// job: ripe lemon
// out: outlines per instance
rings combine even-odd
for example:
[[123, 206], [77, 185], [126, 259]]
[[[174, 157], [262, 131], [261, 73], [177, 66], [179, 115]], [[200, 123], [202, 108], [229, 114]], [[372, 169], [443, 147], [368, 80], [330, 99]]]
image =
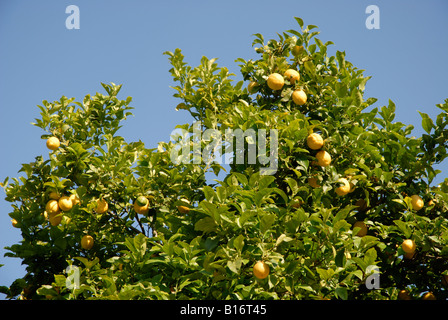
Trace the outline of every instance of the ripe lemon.
[[49, 139], [48, 137], [46, 144], [47, 148], [54, 151], [55, 150], [59, 148], [60, 144], [60, 142], [58, 138], [56, 137], [50, 137]]
[[144, 196], [139, 196], [136, 200], [135, 202], [138, 206], [142, 207], [147, 205], [149, 202], [149, 200]]
[[293, 85], [295, 82], [300, 80], [300, 75], [296, 70], [292, 69], [287, 69], [284, 74], [284, 78], [290, 81], [291, 84]]
[[307, 95], [306, 94], [303, 90], [299, 89], [300, 90], [295, 90], [292, 94], [292, 98], [294, 103], [298, 105], [302, 105], [306, 103], [307, 99]]
[[182, 214], [188, 214], [190, 210], [190, 208], [186, 206], [181, 206], [183, 205], [177, 207], [178, 211]]
[[136, 200], [136, 202], [134, 204], [134, 211], [139, 214], [146, 215], [148, 214], [149, 210], [149, 201], [147, 201], [146, 205], [142, 206], [139, 205]]
[[52, 226], [56, 226], [60, 224], [62, 220], [62, 214], [59, 212], [54, 212], [49, 214], [49, 219], [50, 223]]
[[272, 89], [273, 90], [279, 90], [283, 88], [284, 84], [284, 79], [281, 74], [276, 73], [272, 73], [268, 78], [267, 81], [268, 87]]
[[356, 235], [360, 237], [362, 237], [366, 235], [368, 230], [366, 224], [362, 221], [356, 221], [353, 226], [353, 228], [360, 228], [360, 229]]
[[413, 209], [417, 211], [421, 210], [424, 206], [424, 202], [422, 198], [420, 196], [416, 195], [412, 195], [411, 198], [411, 202]]
[[303, 50], [303, 46], [295, 45], [297, 46], [294, 46], [292, 50], [292, 54], [295, 56], [298, 56]]
[[409, 260], [413, 258], [415, 254], [415, 252], [410, 252], [412, 253], [405, 253], [403, 256], [404, 258]]
[[324, 167], [330, 165], [332, 159], [331, 158], [330, 154], [326, 151], [322, 150], [323, 151], [319, 151], [316, 155], [316, 157], [318, 161], [318, 165]]
[[336, 188], [335, 192], [340, 196], [343, 196], [349, 193], [351, 189], [350, 184], [348, 180], [344, 178], [339, 178], [337, 182], [339, 183], [343, 183], [344, 184]]
[[428, 292], [424, 294], [422, 298], [422, 300], [437, 300], [435, 296], [432, 292]]
[[402, 248], [405, 253], [409, 253], [410, 254], [415, 252], [416, 248], [415, 242], [414, 241], [410, 239], [405, 239], [402, 244]]
[[16, 219], [12, 219], [11, 222], [12, 222], [12, 226], [16, 228], [18, 227], [19, 223]]
[[401, 300], [411, 300], [411, 296], [410, 296], [408, 291], [404, 289], [402, 290], [398, 293], [398, 299]]
[[58, 201], [59, 208], [63, 211], [68, 211], [72, 209], [73, 205], [73, 203], [69, 196], [62, 196]]
[[60, 212], [60, 207], [59, 209], [58, 201], [56, 200], [51, 200], [49, 201], [48, 201], [45, 209], [49, 215]]
[[84, 235], [81, 240], [81, 246], [83, 249], [90, 250], [93, 246], [94, 244], [94, 240], [92, 236], [88, 235]]
[[319, 188], [321, 186], [318, 183], [318, 179], [314, 177], [310, 177], [312, 178], [308, 178], [308, 183], [311, 187], [315, 188]]
[[316, 150], [321, 149], [324, 143], [322, 136], [316, 133], [311, 133], [313, 134], [308, 135], [307, 139], [307, 143], [308, 147], [314, 150]]
[[253, 269], [253, 273], [256, 278], [260, 279], [264, 279], [268, 276], [270, 271], [269, 267], [266, 263], [262, 261], [258, 261], [254, 266]]
[[99, 214], [105, 213], [108, 209], [108, 203], [103, 199], [96, 199], [97, 207], [95, 211]]
[[76, 205], [80, 204], [80, 200], [78, 196], [74, 194], [71, 194], [69, 197], [72, 202], [73, 206]]
[[257, 91], [256, 88], [258, 84], [257, 82], [253, 81], [251, 81], [248, 86], [247, 88], [249, 93], [252, 94], [256, 92]]

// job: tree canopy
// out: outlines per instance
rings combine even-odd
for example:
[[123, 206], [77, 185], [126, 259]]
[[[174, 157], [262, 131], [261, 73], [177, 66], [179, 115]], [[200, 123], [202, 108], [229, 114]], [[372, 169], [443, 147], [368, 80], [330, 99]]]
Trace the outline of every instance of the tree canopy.
[[[42, 155], [20, 168], [23, 176], [5, 180], [2, 184], [13, 210], [9, 213], [15, 228], [20, 228], [23, 240], [7, 248], [6, 256], [22, 259], [27, 275], [0, 289], [10, 298], [25, 299], [389, 299], [406, 298], [419, 299], [429, 291], [438, 299], [448, 298], [448, 180], [436, 185], [432, 182], [441, 171], [433, 168], [447, 157], [448, 131], [448, 99], [436, 106], [442, 111], [434, 120], [420, 111], [424, 133], [421, 137], [411, 137], [413, 126], [394, 121], [396, 105], [390, 100], [387, 106], [375, 107], [376, 98], [363, 96], [369, 77], [347, 60], [344, 51], [329, 57], [326, 50], [332, 43], [319, 41], [317, 27], [296, 18], [300, 30], [288, 30], [267, 41], [257, 33], [252, 44], [259, 56], [258, 60], [236, 59], [243, 80], [237, 81], [228, 68], [219, 66], [215, 59], [202, 58], [197, 68], [187, 65], [180, 49], [165, 53], [173, 67], [169, 70], [175, 82], [174, 96], [180, 99], [176, 109], [188, 112], [194, 122], [178, 125], [169, 142], [161, 142], [153, 148], [146, 148], [143, 142], [128, 142], [117, 134], [123, 120], [132, 115], [131, 98], [118, 99], [121, 85], [102, 84], [106, 94], [86, 95], [82, 101], [65, 97], [53, 102], [43, 101], [39, 107], [41, 117], [33, 123], [44, 131], [42, 138], [58, 137], [61, 146], [50, 151], [48, 161]], [[254, 277], [253, 267], [260, 260], [270, 268], [266, 278]], [[365, 284], [374, 273], [379, 274], [380, 286], [372, 289]], [[206, 172], [225, 175], [223, 180], [206, 181]], [[71, 197], [71, 206], [62, 211], [60, 198]], [[81, 243], [87, 234], [94, 240], [91, 249]], [[240, 145], [232, 142], [236, 132], [243, 133]], [[416, 248], [408, 250], [402, 241], [413, 240]], [[233, 160], [226, 169], [218, 156]], [[269, 79], [272, 74], [278, 74], [275, 87]], [[314, 144], [307, 141], [311, 133], [316, 133]], [[286, 70], [298, 70], [299, 78]], [[276, 169], [262, 172], [270, 164]], [[230, 140], [225, 135], [234, 132]]]

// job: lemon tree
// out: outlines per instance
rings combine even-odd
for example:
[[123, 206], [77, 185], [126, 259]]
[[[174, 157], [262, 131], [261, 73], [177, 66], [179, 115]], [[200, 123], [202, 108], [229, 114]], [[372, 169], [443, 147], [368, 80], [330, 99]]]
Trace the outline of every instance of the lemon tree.
[[[394, 121], [396, 105], [391, 101], [385, 106], [375, 106], [376, 98], [363, 96], [369, 77], [347, 60], [345, 52], [326, 53], [332, 42], [321, 42], [315, 25], [305, 26], [300, 18], [296, 18], [300, 30], [288, 30], [267, 41], [257, 33], [252, 44], [259, 55], [257, 60], [237, 58], [241, 81], [214, 60], [203, 57], [197, 67], [188, 66], [180, 49], [166, 53], [172, 66], [174, 96], [179, 99], [176, 109], [189, 112], [192, 121], [199, 122], [201, 131], [212, 129], [224, 135], [228, 129], [248, 131], [277, 130], [277, 149], [269, 139], [265, 154], [277, 151], [275, 174], [260, 174], [262, 154], [253, 162], [246, 152], [240, 161], [233, 161], [226, 170], [220, 163], [196, 155], [175, 163], [170, 156], [182, 139], [179, 135], [148, 149], [142, 142], [127, 142], [116, 133], [130, 113], [132, 98], [118, 99], [121, 85], [103, 84], [105, 94], [86, 95], [82, 101], [66, 98], [40, 105], [41, 117], [33, 123], [43, 130], [43, 152], [49, 152], [48, 161], [41, 156], [21, 167], [22, 177], [7, 179], [2, 183], [13, 210], [9, 213], [15, 228], [20, 228], [23, 240], [7, 248], [7, 256], [21, 259], [26, 266], [26, 275], [0, 290], [11, 298], [24, 299], [407, 299], [444, 299], [448, 297], [448, 180], [443, 181], [435, 167], [446, 159], [448, 140], [448, 100], [438, 105], [442, 112], [434, 119], [421, 112], [424, 134], [418, 138], [412, 135], [413, 126]], [[380, 288], [369, 290], [365, 284], [373, 269], [380, 270]], [[210, 145], [210, 138], [204, 135], [199, 140], [190, 135], [190, 144], [197, 143], [205, 151]], [[70, 268], [78, 268], [79, 286], [72, 286]], [[209, 182], [204, 176], [208, 172], [224, 175], [222, 179]], [[187, 123], [176, 127], [194, 134], [194, 125]], [[261, 140], [245, 137], [247, 149]], [[233, 145], [233, 159], [241, 155]]]

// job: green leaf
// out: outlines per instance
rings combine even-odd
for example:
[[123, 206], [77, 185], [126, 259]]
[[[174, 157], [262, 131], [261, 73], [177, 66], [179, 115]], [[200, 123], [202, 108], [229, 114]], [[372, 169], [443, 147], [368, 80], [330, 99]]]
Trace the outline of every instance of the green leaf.
[[302, 29], [304, 24], [302, 19], [298, 17], [294, 17], [294, 18], [297, 22]]
[[207, 233], [215, 231], [217, 229], [217, 225], [214, 219], [210, 217], [206, 217], [202, 219], [201, 219], [195, 223], [195, 227], [194, 225], [195, 230], [200, 231]]
[[418, 111], [420, 114], [422, 118], [422, 126], [425, 131], [429, 134], [434, 127], [434, 125], [433, 121], [428, 115], [428, 114]]
[[371, 248], [365, 253], [364, 258], [364, 262], [368, 265], [372, 265], [374, 264], [377, 257], [377, 253], [375, 248]]
[[343, 287], [339, 287], [335, 289], [335, 295], [339, 298], [343, 300], [347, 300], [348, 298], [348, 293], [347, 288]]
[[265, 214], [261, 219], [260, 226], [260, 230], [263, 235], [273, 224], [276, 218], [276, 215], [272, 214]]
[[54, 275], [55, 283], [57, 287], [61, 287], [62, 288], [66, 286], [66, 277], [63, 275]]
[[238, 274], [241, 267], [242, 263], [242, 259], [239, 257], [238, 257], [234, 260], [229, 260], [227, 263], [228, 268], [233, 272]]
[[236, 249], [241, 252], [243, 248], [244, 244], [244, 239], [245, 237], [241, 234], [234, 239], [233, 244], [235, 248]]
[[99, 258], [97, 257], [96, 257], [92, 260], [88, 260], [87, 258], [81, 257], [74, 257], [74, 259], [76, 259], [82, 262], [87, 270], [91, 268], [99, 262]]
[[395, 220], [392, 222], [394, 222], [402, 233], [404, 234], [405, 238], [410, 238], [412, 231], [408, 226], [409, 225], [405, 222], [400, 220]]

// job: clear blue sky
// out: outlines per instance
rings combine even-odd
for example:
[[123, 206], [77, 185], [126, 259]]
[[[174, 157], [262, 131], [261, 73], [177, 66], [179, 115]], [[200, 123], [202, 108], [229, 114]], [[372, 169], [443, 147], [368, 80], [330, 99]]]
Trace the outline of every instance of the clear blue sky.
[[[382, 1], [376, 0], [313, 0], [267, 1], [263, 0], [215, 1], [164, 1], [108, 0], [82, 1], [48, 0], [42, 1], [0, 0], [0, 149], [2, 153], [0, 169], [0, 182], [6, 177], [17, 177], [20, 164], [31, 162], [38, 155], [48, 156], [48, 152], [40, 136], [43, 132], [29, 123], [39, 116], [37, 106], [42, 100], [55, 101], [63, 95], [81, 100], [84, 95], [103, 91], [100, 82], [123, 84], [121, 97], [133, 96], [134, 116], [127, 120], [119, 133], [128, 141], [142, 140], [149, 148], [161, 141], [167, 141], [175, 125], [191, 122], [187, 112], [174, 111], [178, 101], [174, 98], [167, 57], [162, 52], [181, 47], [188, 63], [195, 67], [202, 56], [219, 58], [218, 63], [236, 74], [239, 69], [234, 60], [239, 57], [246, 59], [256, 57], [251, 45], [254, 33], [261, 33], [268, 39], [285, 30], [298, 27], [293, 17], [301, 17], [305, 23], [319, 26], [321, 40], [334, 42], [333, 50], [346, 51], [346, 58], [372, 78], [367, 84], [366, 95], [378, 98], [377, 106], [385, 105], [390, 98], [397, 104], [396, 121], [415, 125], [414, 136], [422, 135], [421, 120], [417, 110], [425, 112], [433, 117], [439, 112], [435, 105], [448, 98], [448, 35], [448, 0], [415, 1], [411, 0]], [[4, 258], [4, 248], [20, 241], [20, 231], [12, 228], [9, 215], [11, 205], [4, 200], [5, 192], [0, 189], [0, 264], [6, 264], [0, 270], [0, 285], [9, 286], [13, 280], [24, 275], [24, 268], [17, 259]], [[65, 28], [66, 6], [76, 4], [80, 10], [80, 30], [69, 30]], [[380, 30], [368, 30], [365, 26], [366, 6], [376, 4], [380, 10]]]

